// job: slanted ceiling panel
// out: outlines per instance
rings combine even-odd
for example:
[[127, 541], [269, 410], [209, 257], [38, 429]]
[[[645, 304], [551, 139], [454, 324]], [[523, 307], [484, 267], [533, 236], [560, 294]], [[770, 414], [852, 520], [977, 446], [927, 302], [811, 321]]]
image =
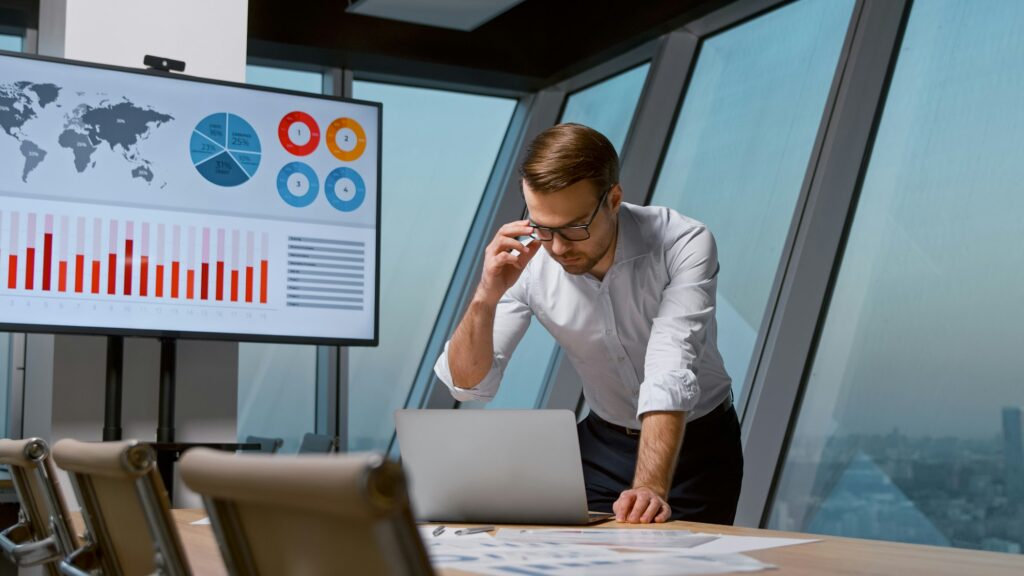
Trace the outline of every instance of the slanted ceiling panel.
[[349, 12], [367, 16], [396, 20], [425, 25], [467, 31], [471, 31], [503, 13], [524, 0], [360, 0], [348, 8]]

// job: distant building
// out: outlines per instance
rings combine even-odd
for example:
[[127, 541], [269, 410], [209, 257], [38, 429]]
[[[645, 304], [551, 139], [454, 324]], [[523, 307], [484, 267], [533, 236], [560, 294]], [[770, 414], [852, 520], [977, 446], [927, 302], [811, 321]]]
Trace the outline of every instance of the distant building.
[[1011, 498], [1024, 496], [1024, 445], [1022, 445], [1022, 410], [1017, 407], [1003, 407], [1002, 415], [1007, 492]]

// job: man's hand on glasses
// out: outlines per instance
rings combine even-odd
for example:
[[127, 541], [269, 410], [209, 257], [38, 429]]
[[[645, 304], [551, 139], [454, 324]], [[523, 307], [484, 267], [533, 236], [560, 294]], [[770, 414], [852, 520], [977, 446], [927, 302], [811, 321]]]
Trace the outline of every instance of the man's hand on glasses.
[[527, 220], [520, 220], [503, 225], [485, 250], [484, 266], [476, 295], [477, 299], [496, 305], [506, 291], [516, 282], [529, 261], [542, 249], [540, 242], [521, 242], [518, 237], [531, 236], [535, 229], [529, 225]]

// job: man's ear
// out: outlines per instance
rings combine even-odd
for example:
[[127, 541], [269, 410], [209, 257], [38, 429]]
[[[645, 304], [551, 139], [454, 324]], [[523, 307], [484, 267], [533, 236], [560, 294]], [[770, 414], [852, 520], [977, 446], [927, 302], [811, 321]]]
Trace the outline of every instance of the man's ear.
[[617, 183], [612, 189], [609, 193], [610, 205], [613, 214], [617, 214], [622, 201], [623, 192], [620, 185]]

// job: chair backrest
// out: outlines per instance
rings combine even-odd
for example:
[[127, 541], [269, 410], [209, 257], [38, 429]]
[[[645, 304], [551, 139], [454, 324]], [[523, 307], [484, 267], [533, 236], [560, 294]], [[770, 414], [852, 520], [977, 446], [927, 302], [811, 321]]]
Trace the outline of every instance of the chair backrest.
[[404, 477], [399, 465], [372, 454], [311, 455], [283, 458], [259, 454], [230, 454], [197, 447], [185, 453], [179, 465], [184, 483], [202, 495], [229, 572], [236, 575], [311, 574], [429, 575], [433, 573], [409, 507]]
[[164, 574], [176, 576], [189, 574], [178, 533], [170, 514], [167, 494], [155, 466], [155, 452], [150, 446], [134, 441], [110, 442], [82, 442], [66, 439], [56, 443], [53, 451], [56, 464], [68, 472], [82, 508], [83, 519], [87, 529], [86, 544], [61, 564], [62, 572], [69, 575], [101, 574], [106, 575]]
[[266, 453], [276, 453], [283, 445], [283, 438], [274, 438], [255, 436], [250, 435], [246, 437], [245, 443], [256, 443], [260, 444], [260, 448], [259, 452]]
[[58, 574], [58, 562], [74, 551], [77, 543], [65, 500], [52, 461], [49, 457], [50, 451], [44, 440], [37, 438], [20, 440], [0, 439], [0, 464], [8, 465], [21, 508], [18, 523], [0, 533], [0, 546], [11, 561], [20, 566], [29, 566], [45, 564], [48, 574]]
[[298, 452], [301, 454], [326, 453], [331, 453], [335, 451], [336, 447], [336, 437], [311, 433], [306, 433], [303, 437]]

